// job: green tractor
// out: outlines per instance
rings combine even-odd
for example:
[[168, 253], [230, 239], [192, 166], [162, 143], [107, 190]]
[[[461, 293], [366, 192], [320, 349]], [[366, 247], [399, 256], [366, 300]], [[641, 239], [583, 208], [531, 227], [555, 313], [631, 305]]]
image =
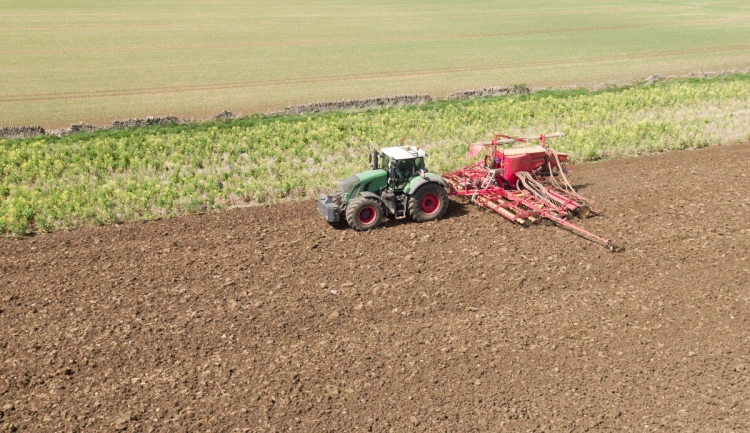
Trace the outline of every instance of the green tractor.
[[350, 176], [340, 182], [333, 194], [320, 196], [317, 205], [319, 213], [331, 224], [345, 219], [350, 227], [358, 231], [374, 229], [379, 225], [385, 215], [398, 219], [409, 217], [419, 223], [439, 219], [445, 214], [449, 203], [445, 180], [440, 176], [426, 171], [424, 159], [427, 155], [424, 151], [413, 147], [391, 147], [383, 149], [379, 152], [375, 150], [369, 156], [371, 170]]

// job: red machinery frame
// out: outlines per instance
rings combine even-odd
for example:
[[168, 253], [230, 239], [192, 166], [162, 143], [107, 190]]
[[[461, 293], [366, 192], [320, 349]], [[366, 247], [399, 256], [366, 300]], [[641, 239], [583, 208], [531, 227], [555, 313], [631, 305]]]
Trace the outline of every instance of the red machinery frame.
[[[473, 203], [491, 209], [503, 217], [524, 227], [543, 222], [560, 226], [572, 232], [615, 251], [612, 242], [588, 231], [569, 221], [575, 216], [583, 218], [602, 213], [593, 207], [591, 201], [577, 194], [568, 181], [566, 174], [571, 172], [572, 168], [567, 155], [546, 147], [546, 139], [565, 136], [561, 132], [544, 136], [522, 138], [501, 134], [495, 134], [492, 141], [473, 144], [470, 149], [470, 156], [478, 156], [484, 149], [485, 155], [480, 161], [442, 175], [449, 187], [449, 195], [470, 196]], [[532, 146], [501, 148], [502, 145], [531, 142], [540, 141], [540, 146]]]

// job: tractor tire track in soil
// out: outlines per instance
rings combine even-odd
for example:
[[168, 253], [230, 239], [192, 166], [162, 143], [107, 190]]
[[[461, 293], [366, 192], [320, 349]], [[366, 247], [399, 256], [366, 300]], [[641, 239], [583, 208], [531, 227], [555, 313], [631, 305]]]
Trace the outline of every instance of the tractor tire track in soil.
[[371, 233], [329, 227], [317, 214], [311, 201], [239, 209], [154, 222], [122, 224], [0, 242], [0, 430], [253, 431], [522, 431], [705, 430], [750, 430], [750, 224], [747, 217], [750, 206], [750, 144], [685, 151], [578, 166], [572, 182], [605, 209], [605, 215], [580, 222], [583, 226], [626, 247], [617, 255], [557, 228], [541, 226], [524, 229], [462, 201], [453, 201], [445, 219], [433, 223], [389, 222]]

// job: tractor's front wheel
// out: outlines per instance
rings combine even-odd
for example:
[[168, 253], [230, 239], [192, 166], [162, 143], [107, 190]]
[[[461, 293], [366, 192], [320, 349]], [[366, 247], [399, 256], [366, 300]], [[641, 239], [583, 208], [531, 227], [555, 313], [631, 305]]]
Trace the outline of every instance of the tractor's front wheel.
[[349, 226], [358, 231], [364, 231], [376, 228], [381, 223], [383, 216], [383, 209], [381, 203], [372, 198], [358, 197], [350, 202], [346, 209], [346, 219]]
[[414, 221], [421, 222], [425, 222], [435, 220], [441, 218], [446, 212], [448, 205], [448, 195], [444, 188], [437, 183], [430, 182], [423, 185], [410, 197], [408, 207], [409, 215]]

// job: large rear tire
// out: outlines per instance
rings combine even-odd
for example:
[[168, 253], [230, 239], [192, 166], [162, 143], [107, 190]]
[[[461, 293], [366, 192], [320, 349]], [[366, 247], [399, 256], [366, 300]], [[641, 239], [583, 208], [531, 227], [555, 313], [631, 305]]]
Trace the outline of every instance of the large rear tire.
[[368, 198], [360, 196], [349, 203], [346, 209], [346, 220], [350, 227], [357, 231], [364, 231], [374, 229], [381, 223], [383, 216], [383, 209], [380, 202], [372, 198]]
[[408, 210], [410, 218], [418, 222], [426, 222], [435, 220], [441, 218], [447, 210], [449, 200], [447, 192], [440, 184], [431, 182], [423, 184], [409, 199]]

